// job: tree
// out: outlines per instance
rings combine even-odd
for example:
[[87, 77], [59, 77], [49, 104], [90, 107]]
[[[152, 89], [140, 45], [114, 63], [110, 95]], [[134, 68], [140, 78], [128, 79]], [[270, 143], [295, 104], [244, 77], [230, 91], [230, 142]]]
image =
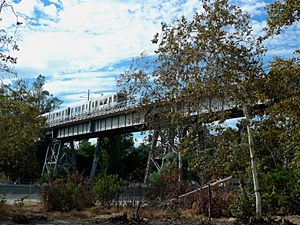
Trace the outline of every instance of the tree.
[[[299, 123], [299, 111], [300, 101], [299, 96], [300, 80], [299, 75], [300, 69], [299, 62], [300, 58], [295, 55], [288, 59], [276, 58], [269, 64], [271, 68], [266, 78], [266, 83], [265, 94], [270, 101], [270, 107], [268, 108], [269, 122], [277, 129], [281, 129], [281, 132], [277, 136], [286, 152], [295, 157], [293, 163], [296, 167], [300, 168], [300, 157], [299, 148], [300, 144]], [[267, 39], [269, 38], [274, 34], [280, 34], [283, 27], [287, 27], [299, 21], [300, 19], [300, 0], [286, 0], [284, 1], [276, 1], [268, 6], [268, 21], [266, 30], [268, 31]], [[299, 54], [299, 49], [294, 53]]]
[[127, 175], [126, 171], [128, 166], [126, 162], [126, 159], [128, 155], [134, 148], [133, 135], [131, 134], [124, 134], [120, 135], [115, 135], [106, 137], [102, 139], [101, 140], [101, 145], [102, 153], [100, 163], [100, 165], [106, 174], [117, 174], [122, 178], [123, 178]]
[[[137, 147], [134, 146], [133, 135], [129, 133], [129, 134], [114, 135], [108, 136], [102, 136], [98, 138], [97, 143], [98, 146], [92, 145], [88, 142], [84, 141], [85, 142], [80, 143], [79, 147], [76, 152], [78, 163], [78, 169], [92, 169], [91, 175], [91, 182], [95, 175], [97, 167], [99, 172], [103, 174], [110, 175], [117, 174], [120, 178], [125, 179], [132, 181], [140, 181], [143, 179], [144, 173], [145, 164], [147, 159], [148, 147], [144, 145]], [[93, 164], [93, 169], [91, 167], [93, 156], [95, 161], [93, 163], [97, 163], [98, 165]]]
[[79, 172], [85, 174], [85, 175], [89, 175], [89, 171], [90, 172], [93, 160], [93, 157], [96, 150], [96, 146], [90, 143], [89, 141], [85, 140], [80, 142], [78, 147], [76, 150], [76, 162], [77, 168]]
[[56, 97], [55, 97], [46, 90], [44, 90], [45, 80], [45, 76], [41, 75], [39, 75], [36, 79], [36, 80], [33, 84], [32, 91], [31, 89], [32, 95], [32, 99], [34, 103], [38, 108], [39, 112], [42, 114], [49, 112], [54, 109], [58, 108], [62, 101]]
[[[37, 102], [51, 102], [54, 98], [50, 95], [41, 99], [34, 88], [32, 91], [25, 81], [19, 79], [8, 85], [2, 85], [0, 88], [0, 137], [1, 141], [0, 150], [0, 166], [1, 170], [14, 179], [19, 178], [34, 178], [40, 175], [39, 163], [38, 159], [40, 158], [41, 152], [36, 152], [43, 139], [44, 118], [40, 116], [40, 106]], [[43, 84], [38, 87], [43, 92], [48, 92], [43, 90]], [[39, 81], [39, 76], [35, 84]]]
[[267, 24], [268, 26], [266, 30], [267, 30], [269, 35], [275, 34], [279, 34], [281, 31], [283, 27], [287, 27], [300, 20], [300, 1], [298, 0], [289, 0], [281, 1], [277, 0], [273, 3], [268, 5], [268, 15]]
[[[144, 57], [118, 78], [118, 85], [131, 97], [142, 103], [141, 107], [145, 109], [149, 126], [160, 132], [162, 124], [158, 121], [163, 121], [173, 127], [173, 131], [182, 144], [185, 135], [181, 132], [187, 129], [194, 131], [187, 134], [194, 136], [204, 123], [226, 117], [219, 117], [228, 113], [223, 108], [234, 105], [244, 112], [247, 129], [248, 143], [256, 203], [256, 217], [261, 218], [261, 204], [256, 167], [256, 163], [251, 124], [251, 106], [257, 103], [260, 98], [260, 89], [262, 73], [262, 57], [264, 50], [261, 44], [262, 38], [254, 39], [251, 33], [249, 15], [242, 13], [241, 9], [236, 6], [228, 4], [226, 0], [220, 1], [204, 1], [203, 8], [203, 13], [194, 15], [193, 20], [188, 22], [184, 16], [172, 25], [162, 24], [162, 33], [154, 36], [153, 43], [159, 43], [156, 52], [156, 60], [152, 63], [145, 63]], [[214, 112], [217, 105], [221, 105], [221, 113]]]
[[24, 81], [18, 80], [11, 85], [3, 86], [1, 87], [0, 100], [0, 137], [1, 141], [0, 150], [0, 165], [1, 171], [3, 171], [14, 179], [18, 177], [32, 177], [36, 175], [38, 165], [36, 160], [35, 151], [37, 141], [41, 138], [42, 130], [44, 122], [43, 118], [40, 117], [37, 108], [31, 103], [31, 96], [27, 86]]
[[282, 157], [280, 165], [291, 165], [291, 163], [298, 164], [299, 166], [300, 150], [300, 134], [299, 130], [300, 126], [299, 122], [300, 120], [300, 75], [299, 77], [300, 67], [299, 58], [295, 57], [288, 59], [283, 59], [277, 58], [270, 64], [271, 68], [266, 77], [265, 87], [264, 91], [268, 101], [268, 107], [265, 113], [267, 117], [261, 125], [267, 127], [272, 127], [271, 132], [273, 132], [272, 136], [277, 139], [273, 143], [278, 143], [277, 151], [281, 150], [280, 154]]

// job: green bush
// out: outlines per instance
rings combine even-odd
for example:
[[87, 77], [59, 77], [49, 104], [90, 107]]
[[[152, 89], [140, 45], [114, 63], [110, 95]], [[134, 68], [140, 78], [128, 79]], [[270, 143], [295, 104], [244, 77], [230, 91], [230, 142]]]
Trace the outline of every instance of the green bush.
[[281, 214], [285, 215], [290, 214], [300, 214], [300, 170], [295, 169], [287, 167], [279, 167], [269, 172], [262, 177], [261, 187], [261, 191], [263, 203], [263, 209], [265, 213], [274, 214]]
[[230, 206], [231, 214], [235, 217], [246, 222], [247, 220], [248, 222], [251, 216], [252, 218], [255, 214], [255, 198], [254, 194], [253, 194], [248, 191], [247, 192], [247, 196], [246, 196], [242, 194], [238, 194], [235, 196], [233, 201], [231, 205]]
[[104, 205], [110, 205], [113, 200], [117, 198], [119, 193], [120, 193], [120, 188], [123, 182], [119, 177], [118, 175], [101, 175], [96, 178], [96, 180], [95, 184], [92, 190], [92, 193], [94, 200]]
[[78, 210], [82, 210], [85, 208], [92, 206], [92, 202], [91, 193], [87, 178], [83, 177], [80, 173], [75, 173], [70, 175], [65, 178], [60, 178], [56, 179], [42, 190], [41, 195], [44, 206], [48, 211], [56, 210], [61, 211], [69, 211], [74, 209]]

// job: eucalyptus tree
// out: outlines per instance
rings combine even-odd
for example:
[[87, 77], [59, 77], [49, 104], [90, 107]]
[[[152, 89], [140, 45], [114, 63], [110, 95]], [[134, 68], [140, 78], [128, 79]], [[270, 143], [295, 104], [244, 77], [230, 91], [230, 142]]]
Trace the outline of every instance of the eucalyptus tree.
[[[262, 38], [255, 39], [252, 35], [249, 15], [242, 12], [240, 8], [234, 5], [230, 5], [227, 0], [215, 1], [203, 1], [203, 9], [200, 13], [196, 13], [190, 22], [184, 16], [170, 25], [162, 23], [162, 30], [160, 34], [156, 34], [152, 42], [158, 45], [155, 58], [152, 62], [147, 62], [144, 56], [129, 68], [118, 80], [118, 84], [132, 98], [141, 102], [141, 106], [147, 113], [147, 120], [151, 129], [161, 130], [161, 120], [179, 129], [175, 130], [175, 134], [180, 138], [180, 133], [185, 127], [189, 127], [188, 135], [193, 135], [197, 138], [199, 129], [204, 123], [225, 117], [226, 113], [226, 106], [235, 106], [244, 112], [247, 128], [248, 142], [256, 202], [256, 217], [261, 218], [261, 200], [259, 190], [254, 147], [251, 126], [251, 115], [250, 108], [260, 100], [261, 94], [260, 89], [262, 73], [262, 56], [265, 50], [262, 46]], [[197, 145], [193, 144], [188, 147], [194, 150]], [[218, 108], [219, 114], [215, 111], [216, 105], [222, 105]]]

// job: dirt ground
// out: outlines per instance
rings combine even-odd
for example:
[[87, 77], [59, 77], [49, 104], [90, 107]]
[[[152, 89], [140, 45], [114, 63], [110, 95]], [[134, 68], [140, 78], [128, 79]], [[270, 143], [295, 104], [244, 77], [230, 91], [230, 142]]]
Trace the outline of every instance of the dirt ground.
[[[140, 219], [134, 219], [133, 215], [135, 208], [105, 208], [96, 206], [81, 212], [76, 211], [66, 212], [46, 212], [40, 204], [29, 204], [31, 205], [11, 206], [5, 206], [5, 208], [0, 209], [0, 224], [6, 225], [25, 224], [33, 224], [37, 225], [41, 224], [48, 225], [82, 225], [92, 225], [96, 224], [105, 225], [134, 225], [138, 224], [145, 225], [243, 225], [245, 224], [233, 218], [223, 218], [219, 219], [213, 218], [209, 222], [207, 217], [196, 215], [191, 210], [187, 210], [179, 212], [174, 212], [170, 211], [145, 208], [141, 208], [139, 215], [140, 215]], [[265, 225], [267, 224], [282, 225], [300, 225], [300, 216], [278, 217], [267, 218], [266, 220], [260, 224]], [[259, 224], [256, 222], [252, 222], [252, 224]]]

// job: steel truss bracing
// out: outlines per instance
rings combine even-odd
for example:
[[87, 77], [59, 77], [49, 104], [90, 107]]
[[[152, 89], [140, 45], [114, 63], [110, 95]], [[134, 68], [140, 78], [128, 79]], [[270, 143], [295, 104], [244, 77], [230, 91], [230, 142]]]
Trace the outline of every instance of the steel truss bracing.
[[177, 163], [179, 174], [178, 181], [182, 180], [181, 179], [182, 173], [182, 156], [179, 150], [179, 145], [181, 141], [185, 136], [187, 132], [187, 130], [186, 129], [182, 129], [178, 126], [177, 135], [176, 137], [175, 133], [171, 129], [161, 130], [159, 133], [155, 131], [152, 137], [151, 144], [149, 152], [145, 175], [144, 179], [144, 183], [147, 183], [150, 174], [163, 168], [166, 158], [167, 157], [165, 157], [168, 153], [173, 152], [177, 155]]
[[52, 140], [49, 144], [47, 150], [44, 163], [42, 172], [43, 174], [48, 173], [53, 173], [53, 174], [59, 171], [63, 172], [68, 173], [71, 171], [75, 171], [76, 169], [76, 160], [75, 155], [74, 142], [72, 141], [65, 142], [58, 140]]
[[[144, 181], [146, 184], [150, 175], [150, 174], [161, 169], [163, 167], [165, 160], [164, 162], [165, 155], [171, 151], [178, 153], [176, 149], [173, 144], [174, 140], [167, 140], [167, 139], [163, 133], [161, 131], [159, 135], [158, 132], [154, 132], [153, 136], [152, 137], [151, 144], [148, 157], [145, 174]], [[160, 142], [159, 144], [157, 143]]]

